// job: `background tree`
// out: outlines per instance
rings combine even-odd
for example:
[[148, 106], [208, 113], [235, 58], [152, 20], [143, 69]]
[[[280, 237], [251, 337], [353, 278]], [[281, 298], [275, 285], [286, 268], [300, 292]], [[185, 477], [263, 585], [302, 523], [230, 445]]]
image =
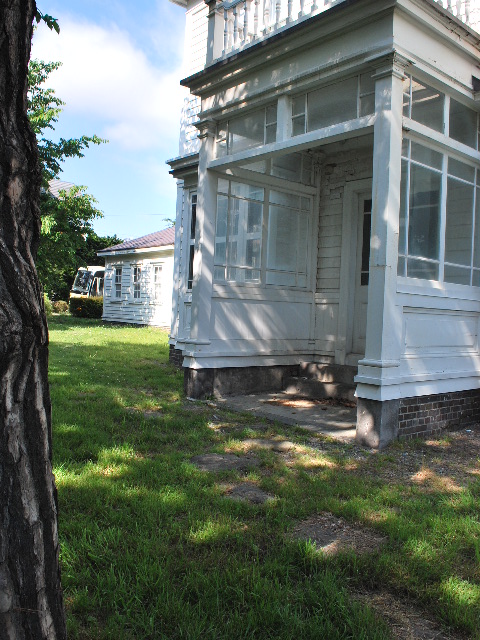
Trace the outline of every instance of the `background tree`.
[[62, 65], [58, 62], [47, 62], [32, 59], [29, 66], [28, 114], [33, 131], [36, 135], [42, 172], [42, 192], [40, 200], [40, 208], [42, 221], [40, 246], [38, 251], [37, 264], [39, 279], [45, 293], [53, 300], [59, 299], [68, 300], [69, 294], [78, 267], [103, 262], [93, 254], [92, 247], [105, 248], [122, 241], [115, 236], [100, 237], [93, 231], [92, 222], [103, 215], [97, 207], [97, 201], [87, 192], [86, 187], [75, 187], [54, 197], [49, 191], [49, 182], [58, 177], [62, 170], [61, 165], [66, 158], [83, 157], [84, 151], [91, 144], [100, 144], [105, 141], [94, 135], [68, 139], [60, 138], [57, 143], [47, 138], [46, 133], [54, 130], [60, 114], [65, 103], [55, 95], [54, 90], [45, 86], [50, 74]]
[[41, 181], [41, 172], [35, 137], [27, 118], [27, 78], [33, 19], [37, 12], [34, 0], [4, 0], [0, 5], [0, 638], [20, 640], [64, 640], [66, 634], [58, 555], [57, 500], [51, 461], [51, 410], [47, 376], [48, 356], [48, 337], [42, 297], [34, 263], [40, 239], [39, 193]]

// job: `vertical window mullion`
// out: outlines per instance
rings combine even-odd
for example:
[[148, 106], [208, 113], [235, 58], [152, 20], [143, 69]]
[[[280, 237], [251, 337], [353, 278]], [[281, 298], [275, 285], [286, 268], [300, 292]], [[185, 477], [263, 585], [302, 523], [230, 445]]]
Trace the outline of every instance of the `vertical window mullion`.
[[447, 200], [448, 176], [447, 168], [448, 156], [444, 153], [443, 155], [441, 192], [440, 223], [439, 236], [440, 243], [439, 252], [439, 282], [444, 283], [444, 264], [445, 260], [446, 224]]
[[445, 96], [444, 103], [444, 134], [445, 136], [449, 137], [450, 129], [450, 97], [447, 93]]
[[474, 285], [473, 284], [473, 278], [474, 256], [475, 243], [476, 223], [476, 215], [477, 189], [478, 172], [479, 171], [475, 170], [474, 189], [473, 200], [472, 223], [472, 232], [471, 251], [470, 274], [470, 286]]
[[265, 286], [267, 281], [266, 275], [267, 253], [267, 243], [269, 230], [270, 208], [270, 190], [267, 185], [264, 190], [263, 210], [262, 231], [261, 257], [260, 272], [260, 282], [262, 286]]

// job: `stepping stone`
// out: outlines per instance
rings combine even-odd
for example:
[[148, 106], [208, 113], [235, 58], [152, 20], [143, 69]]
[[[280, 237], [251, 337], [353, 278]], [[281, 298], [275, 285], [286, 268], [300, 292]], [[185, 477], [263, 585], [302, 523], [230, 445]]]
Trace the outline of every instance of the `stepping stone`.
[[227, 495], [227, 497], [234, 500], [249, 502], [253, 504], [263, 504], [269, 501], [274, 500], [274, 496], [262, 490], [252, 483], [246, 483], [235, 486]]
[[197, 466], [201, 470], [210, 472], [236, 470], [245, 471], [260, 464], [259, 460], [254, 456], [242, 456], [240, 457], [233, 454], [220, 454], [210, 453], [192, 457], [191, 462]]
[[284, 453], [289, 451], [295, 448], [295, 444], [289, 441], [284, 440], [262, 439], [246, 439], [242, 442], [249, 446], [258, 448], [263, 449], [269, 450], [280, 453]]

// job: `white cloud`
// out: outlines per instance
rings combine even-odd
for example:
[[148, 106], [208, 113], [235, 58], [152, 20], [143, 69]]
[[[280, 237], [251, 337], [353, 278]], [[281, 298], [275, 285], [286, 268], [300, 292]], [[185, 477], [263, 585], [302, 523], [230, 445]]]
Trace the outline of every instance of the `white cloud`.
[[181, 69], [156, 69], [144, 54], [133, 42], [127, 33], [114, 26], [107, 30], [92, 23], [60, 16], [61, 32], [59, 36], [44, 27], [38, 28], [34, 37], [32, 57], [48, 61], [62, 61], [62, 67], [50, 76], [48, 83], [67, 104], [69, 113], [81, 117], [98, 118], [104, 129], [97, 133], [129, 150], [163, 148], [176, 149], [179, 132], [180, 107], [184, 91], [179, 85]]

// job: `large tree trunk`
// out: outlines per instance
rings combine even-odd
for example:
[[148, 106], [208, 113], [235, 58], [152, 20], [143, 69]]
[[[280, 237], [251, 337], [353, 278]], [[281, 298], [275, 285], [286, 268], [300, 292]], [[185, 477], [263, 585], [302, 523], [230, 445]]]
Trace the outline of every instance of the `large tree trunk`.
[[0, 640], [55, 640], [66, 638], [65, 622], [59, 572], [56, 493], [51, 463], [51, 410], [47, 376], [48, 354], [48, 335], [42, 297], [34, 264], [39, 240], [40, 223], [38, 206], [40, 175], [35, 138], [30, 128], [26, 114], [27, 73], [35, 5], [34, 0], [0, 0]]

